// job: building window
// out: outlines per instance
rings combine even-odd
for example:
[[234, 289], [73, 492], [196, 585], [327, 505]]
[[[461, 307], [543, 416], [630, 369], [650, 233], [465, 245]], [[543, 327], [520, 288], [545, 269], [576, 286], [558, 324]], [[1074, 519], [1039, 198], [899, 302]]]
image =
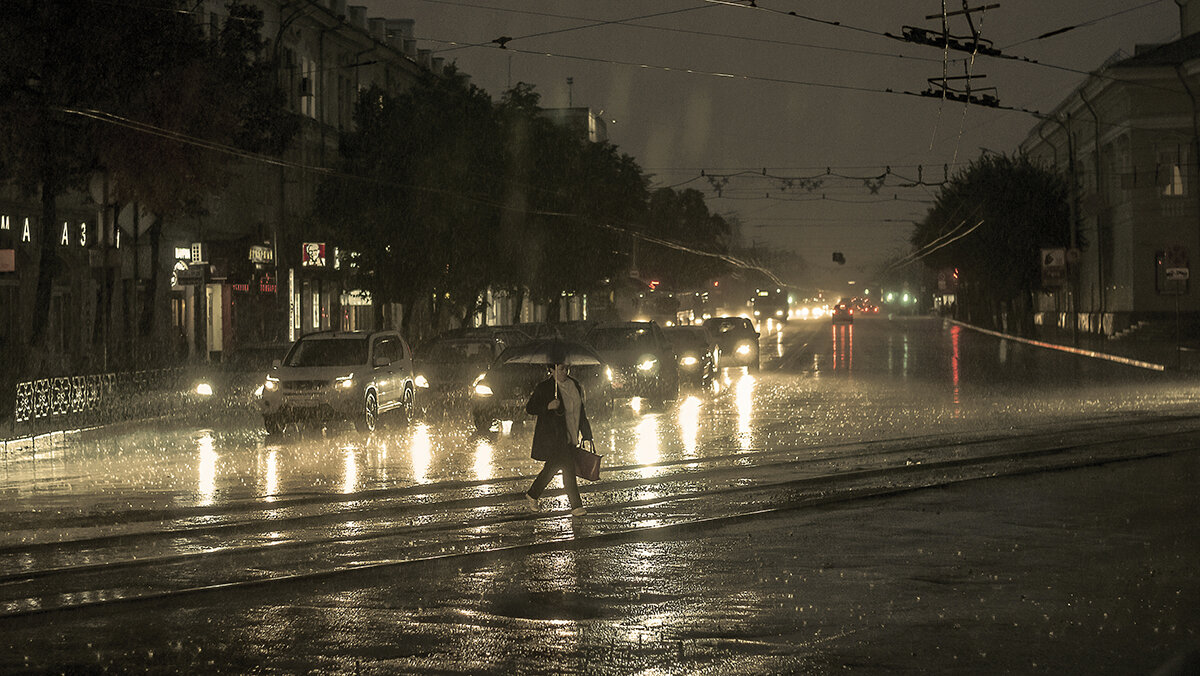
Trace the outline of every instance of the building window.
[[1165, 150], [1159, 150], [1156, 171], [1156, 184], [1159, 188], [1161, 197], [1183, 197], [1187, 195], [1186, 150], [1181, 147]]

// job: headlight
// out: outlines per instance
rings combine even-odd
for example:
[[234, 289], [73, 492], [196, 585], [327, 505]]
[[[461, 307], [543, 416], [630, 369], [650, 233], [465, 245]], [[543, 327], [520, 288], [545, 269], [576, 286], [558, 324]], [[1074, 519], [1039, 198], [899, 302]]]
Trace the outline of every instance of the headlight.
[[652, 370], [658, 363], [656, 359], [650, 358], [639, 363], [637, 366], [638, 370], [647, 371]]
[[680, 360], [680, 364], [686, 366], [692, 366], [698, 363], [697, 357], [691, 356], [685, 356]]
[[207, 383], [201, 383], [196, 386], [195, 392], [199, 395], [205, 397], [212, 396], [213, 392], [212, 387]]
[[605, 370], [605, 375], [607, 380], [611, 382], [613, 379], [613, 373], [611, 367], [606, 367]]
[[423, 374], [418, 374], [415, 379], [415, 383], [418, 387], [423, 388], [429, 388], [430, 384]]
[[737, 346], [736, 352], [741, 355], [745, 356], [750, 354], [751, 350], [750, 345], [746, 343], [744, 343]]
[[482, 382], [486, 374], [481, 374], [476, 378], [472, 384], [472, 390], [476, 396], [485, 397], [493, 396], [493, 392], [491, 388]]
[[354, 385], [354, 374], [349, 374], [351, 375], [335, 378], [335, 387], [342, 389], [351, 389]]
[[265, 381], [263, 387], [267, 391], [276, 391], [279, 387], [279, 379], [268, 375]]

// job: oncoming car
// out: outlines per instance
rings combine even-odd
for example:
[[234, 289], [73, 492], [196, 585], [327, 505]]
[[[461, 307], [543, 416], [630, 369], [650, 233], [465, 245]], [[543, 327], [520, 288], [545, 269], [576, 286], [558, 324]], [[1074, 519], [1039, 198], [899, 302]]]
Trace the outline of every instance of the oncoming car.
[[659, 403], [677, 399], [679, 391], [679, 372], [674, 349], [655, 320], [599, 323], [585, 334], [584, 341], [597, 351], [612, 370], [614, 395], [620, 397], [640, 397]]
[[693, 384], [703, 386], [708, 385], [714, 379], [719, 363], [719, 348], [708, 330], [701, 326], [683, 326], [667, 327], [662, 330], [676, 352], [678, 368], [681, 379]]
[[[470, 394], [470, 403], [472, 420], [477, 431], [485, 433], [504, 420], [523, 421], [529, 417], [525, 410], [525, 406], [535, 385], [548, 377], [548, 366], [540, 364], [512, 363], [506, 361], [519, 346], [513, 346], [500, 355], [487, 370], [472, 383]], [[600, 420], [612, 415], [614, 407], [612, 384], [612, 370], [603, 364], [570, 366], [570, 373], [584, 388], [588, 417]]]
[[337, 332], [329, 331], [305, 335], [295, 343], [281, 362], [267, 374], [260, 403], [264, 426], [269, 434], [279, 433], [288, 422], [322, 424], [336, 420], [350, 420], [360, 432], [375, 431], [381, 413], [397, 409], [405, 423], [413, 420], [416, 392], [411, 349], [396, 331], [356, 332]]
[[750, 319], [736, 316], [712, 317], [702, 325], [712, 333], [718, 344], [720, 352], [719, 367], [745, 366], [752, 370], [758, 370], [760, 365], [759, 344], [759, 335]]

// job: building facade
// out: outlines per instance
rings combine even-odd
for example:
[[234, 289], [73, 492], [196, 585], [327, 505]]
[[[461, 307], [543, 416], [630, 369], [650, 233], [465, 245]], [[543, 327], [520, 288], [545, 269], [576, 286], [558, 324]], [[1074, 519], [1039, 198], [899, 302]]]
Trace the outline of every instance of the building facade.
[[1194, 291], [1189, 269], [1200, 260], [1200, 188], [1196, 178], [1200, 130], [1200, 12], [1185, 4], [1181, 11], [1182, 38], [1166, 45], [1138, 46], [1134, 55], [1118, 54], [1108, 60], [1032, 129], [1020, 150], [1067, 175], [1072, 192], [1072, 243], [1064, 252], [1051, 252], [1048, 261], [1061, 264], [1067, 273], [1053, 278], [1057, 289], [1041, 297], [1038, 319], [1042, 325], [1112, 335], [1143, 322], [1174, 320], [1176, 312], [1192, 318], [1200, 315], [1200, 294]]

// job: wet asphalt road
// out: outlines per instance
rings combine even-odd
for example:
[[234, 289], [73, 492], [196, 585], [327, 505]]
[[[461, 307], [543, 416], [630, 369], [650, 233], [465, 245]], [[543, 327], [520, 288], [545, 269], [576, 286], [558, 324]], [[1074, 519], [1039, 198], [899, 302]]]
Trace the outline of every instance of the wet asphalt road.
[[[190, 421], [75, 438], [5, 454], [0, 509], [10, 525], [0, 553], [7, 574], [0, 583], [11, 619], [0, 619], [8, 647], [1, 669], [304, 673], [489, 672], [827, 673], [831, 672], [1064, 673], [1084, 664], [1097, 673], [1147, 673], [1197, 636], [1196, 536], [1194, 384], [1186, 379], [1013, 344], [936, 321], [871, 319], [850, 328], [798, 323], [764, 339], [762, 373], [730, 372], [713, 392], [693, 392], [662, 411], [623, 411], [598, 430], [607, 476], [584, 491], [593, 513], [581, 520], [564, 515], [565, 498], [552, 492], [539, 516], [522, 513], [513, 498], [538, 468], [527, 456], [529, 430], [519, 427], [479, 437], [456, 415], [365, 438], [350, 431], [265, 438], [246, 417], [213, 426]], [[978, 480], [1033, 468], [1034, 459], [1011, 457], [1017, 448], [1057, 448], [1074, 436], [1088, 448], [1077, 469]], [[113, 561], [198, 554], [183, 567], [111, 570]], [[173, 591], [305, 572], [318, 574], [279, 583], [180, 595]], [[1145, 452], [1147, 459], [1107, 464], [1096, 449], [1129, 431], [1113, 457]], [[160, 602], [86, 604], [148, 589], [168, 592]], [[92, 578], [67, 580], [46, 570], [93, 565]], [[1006, 455], [989, 465], [951, 466], [986, 453]], [[245, 555], [204, 558], [211, 550], [240, 547]], [[87, 545], [30, 545], [64, 536]]]

